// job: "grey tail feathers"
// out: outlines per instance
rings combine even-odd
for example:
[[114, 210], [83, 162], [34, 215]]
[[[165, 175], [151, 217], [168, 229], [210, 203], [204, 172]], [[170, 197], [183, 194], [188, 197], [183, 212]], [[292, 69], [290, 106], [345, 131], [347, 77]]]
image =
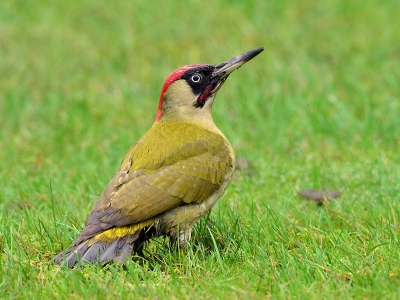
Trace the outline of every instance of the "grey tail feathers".
[[140, 250], [144, 241], [143, 236], [142, 237], [139, 230], [136, 233], [117, 238], [109, 242], [101, 241], [97, 241], [90, 245], [90, 240], [85, 240], [78, 244], [72, 246], [66, 250], [61, 252], [50, 261], [63, 266], [74, 267], [81, 264], [91, 263], [94, 264], [100, 263], [101, 264], [105, 264], [111, 261], [117, 261], [123, 263], [130, 259], [134, 250], [136, 251]]

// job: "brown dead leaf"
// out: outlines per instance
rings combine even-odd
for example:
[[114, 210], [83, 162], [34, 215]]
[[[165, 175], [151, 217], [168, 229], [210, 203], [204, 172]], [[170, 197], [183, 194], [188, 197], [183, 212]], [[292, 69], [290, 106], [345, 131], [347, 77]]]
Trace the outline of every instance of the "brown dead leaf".
[[240, 171], [243, 174], [247, 176], [256, 176], [258, 175], [258, 171], [257, 170], [254, 166], [247, 158], [243, 157], [238, 157], [236, 160], [236, 169]]
[[323, 190], [319, 190], [308, 189], [304, 190], [298, 191], [298, 195], [309, 200], [314, 200], [319, 206], [328, 201], [331, 199], [337, 198], [341, 196], [341, 192], [337, 190], [329, 190], [331, 191]]

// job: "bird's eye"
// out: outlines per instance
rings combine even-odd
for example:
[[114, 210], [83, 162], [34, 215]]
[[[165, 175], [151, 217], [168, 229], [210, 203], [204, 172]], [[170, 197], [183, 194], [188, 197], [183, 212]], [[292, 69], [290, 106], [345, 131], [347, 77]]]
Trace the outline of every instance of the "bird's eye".
[[191, 80], [192, 82], [197, 83], [201, 81], [202, 79], [202, 75], [197, 73], [196, 73], [192, 75]]

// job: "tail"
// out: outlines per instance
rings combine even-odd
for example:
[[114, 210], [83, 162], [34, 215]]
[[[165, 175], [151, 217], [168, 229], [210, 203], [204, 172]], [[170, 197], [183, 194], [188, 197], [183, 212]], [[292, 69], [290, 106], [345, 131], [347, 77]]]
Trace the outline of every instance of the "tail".
[[132, 251], [140, 252], [143, 246], [144, 242], [158, 234], [157, 227], [155, 223], [148, 227], [144, 227], [143, 224], [124, 227], [114, 228], [107, 230], [88, 239], [82, 240], [82, 238], [78, 237], [72, 246], [66, 250], [59, 253], [50, 261], [62, 265], [70, 267], [74, 267], [80, 264], [92, 263], [93, 264], [105, 264], [111, 261], [115, 261], [123, 263], [132, 257]]
[[[103, 241], [92, 242], [92, 240], [87, 240], [77, 245], [72, 246], [66, 250], [61, 252], [54, 257], [51, 261], [61, 265], [65, 265], [69, 267], [73, 267], [80, 263], [82, 264], [89, 263], [97, 264], [95, 263], [105, 264], [111, 261], [118, 261], [122, 263], [126, 262], [132, 255], [135, 244], [139, 239], [139, 231], [135, 234], [117, 238], [109, 242]], [[142, 244], [143, 240], [139, 243]]]

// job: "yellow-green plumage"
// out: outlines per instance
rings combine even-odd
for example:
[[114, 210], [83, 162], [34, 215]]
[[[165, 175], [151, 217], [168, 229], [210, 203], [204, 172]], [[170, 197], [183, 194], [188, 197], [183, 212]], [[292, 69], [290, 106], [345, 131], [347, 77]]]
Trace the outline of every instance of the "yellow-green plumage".
[[[104, 241], [108, 239], [112, 240], [116, 236], [121, 236], [123, 231], [130, 232], [149, 225], [148, 219], [153, 218], [150, 223], [154, 222], [161, 213], [182, 205], [192, 203], [201, 203], [222, 186], [226, 175], [232, 173], [234, 166], [234, 158], [232, 148], [224, 137], [191, 124], [177, 123], [155, 123], [152, 129], [137, 142], [131, 148], [125, 156], [120, 169], [109, 184], [96, 204], [88, 221], [89, 227], [93, 220], [100, 220], [105, 223], [118, 224], [118, 226], [128, 226], [121, 229], [111, 229], [100, 234], [98, 238]], [[129, 172], [124, 174], [120, 171], [129, 168]], [[125, 178], [122, 185], [120, 185], [120, 178]], [[172, 134], [175, 132], [180, 132], [179, 136]], [[157, 149], [160, 151], [148, 151], [151, 149]], [[129, 174], [135, 174], [130, 178]]]
[[[161, 123], [157, 122], [138, 142], [133, 145], [126, 155], [119, 170], [109, 184], [94, 207], [92, 215], [100, 221], [124, 226], [146, 220], [170, 209], [186, 203], [201, 203], [221, 186], [226, 175], [232, 172], [234, 164], [233, 151], [226, 139], [219, 135], [192, 124], [178, 123]], [[87, 222], [91, 224], [91, 217]], [[123, 172], [126, 168], [129, 172]], [[174, 134], [179, 131], [179, 135]]]
[[[233, 150], [224, 136], [215, 131], [211, 131], [193, 124], [178, 122], [156, 122], [150, 130], [130, 148], [121, 164], [120, 168], [105, 189], [93, 209], [87, 221], [86, 227], [74, 243], [70, 252], [60, 253], [56, 260], [61, 262], [63, 258], [69, 258], [69, 264], [74, 265], [79, 257], [79, 250], [86, 251], [96, 243], [110, 245], [117, 239], [133, 235], [141, 231], [152, 229], [151, 237], [159, 235], [168, 235], [174, 240], [180, 239], [180, 234], [187, 234], [190, 239], [191, 227], [195, 221], [210, 210], [217, 198], [204, 209], [196, 207], [214, 194], [219, 197], [227, 185], [233, 173], [235, 164]], [[189, 206], [185, 210], [184, 218], [180, 217], [182, 213], [180, 207]], [[94, 256], [86, 257], [82, 255], [85, 260], [90, 261], [97, 258]], [[103, 260], [98, 260], [103, 263], [108, 261], [110, 256]], [[125, 261], [120, 256], [118, 260]], [[181, 231], [177, 232], [179, 226]]]
[[132, 146], [126, 154], [119, 169], [104, 190], [87, 219], [86, 226], [74, 242], [71, 247], [55, 256], [52, 261], [70, 266], [76, 265], [79, 261], [106, 263], [111, 260], [124, 261], [131, 256], [132, 251], [140, 251], [144, 241], [156, 236], [165, 235], [184, 246], [185, 241], [190, 239], [193, 224], [211, 209], [226, 188], [234, 173], [235, 159], [233, 150], [226, 138], [213, 122], [211, 108], [216, 93], [227, 77], [232, 71], [262, 51], [258, 48], [217, 66], [207, 65], [193, 65], [180, 68], [168, 77], [162, 91], [156, 122], [149, 131]]

